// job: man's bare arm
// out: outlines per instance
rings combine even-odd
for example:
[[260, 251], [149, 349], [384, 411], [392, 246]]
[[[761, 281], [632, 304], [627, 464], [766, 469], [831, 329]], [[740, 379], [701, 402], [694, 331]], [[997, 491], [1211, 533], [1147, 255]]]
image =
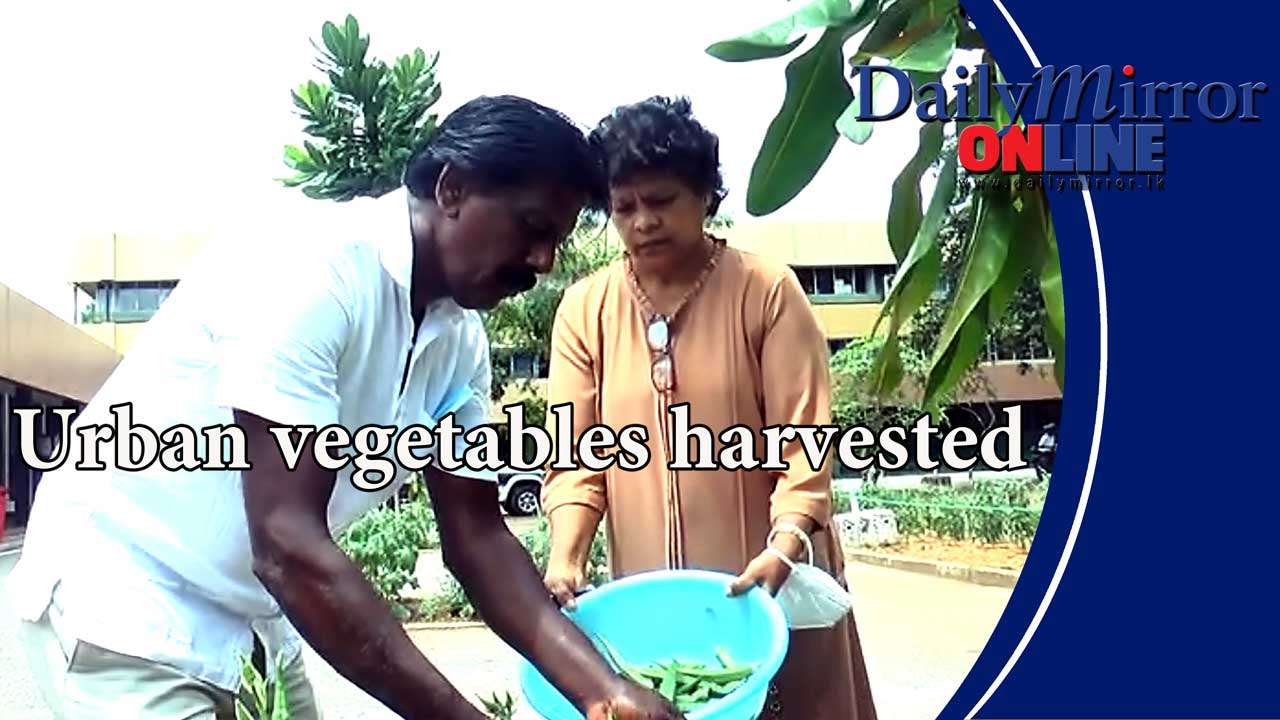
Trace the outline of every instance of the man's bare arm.
[[436, 512], [444, 561], [465, 588], [479, 615], [507, 644], [527, 658], [588, 717], [607, 717], [606, 708], [612, 707], [618, 718], [647, 718], [651, 720], [667, 720], [679, 717], [675, 708], [655, 693], [623, 679], [610, 667], [579, 628], [564, 616], [546, 589], [527, 551], [507, 528], [500, 512], [496, 485], [490, 482], [445, 474], [436, 467], [428, 467], [423, 475]]
[[245, 430], [252, 469], [244, 472], [243, 491], [253, 553], [253, 570], [306, 640], [337, 671], [403, 717], [484, 720], [485, 715], [469, 703], [418, 650], [386, 604], [356, 566], [335, 543], [327, 527], [327, 508], [335, 483], [335, 474], [315, 464], [310, 441], [304, 448], [296, 471], [288, 471], [269, 428], [272, 424], [255, 415], [235, 411], [236, 423]]

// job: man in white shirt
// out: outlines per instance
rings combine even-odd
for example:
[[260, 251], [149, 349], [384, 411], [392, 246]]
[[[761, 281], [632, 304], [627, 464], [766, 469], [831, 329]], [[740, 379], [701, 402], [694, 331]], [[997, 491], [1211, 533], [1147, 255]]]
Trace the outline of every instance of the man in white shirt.
[[[490, 374], [487, 337], [476, 311], [533, 286], [537, 273], [546, 272], [584, 205], [601, 204], [599, 166], [581, 132], [556, 112], [517, 97], [473, 100], [450, 115], [405, 170], [405, 188], [379, 198], [316, 207], [316, 219], [289, 218], [273, 227], [265, 217], [245, 242], [211, 247], [148, 325], [132, 350], [76, 422], [78, 427], [112, 425], [122, 418], [153, 429], [167, 447], [186, 426], [198, 441], [198, 458], [166, 453], [146, 468], [128, 465], [145, 448], [138, 438], [108, 438], [95, 460], [72, 435], [72, 457], [42, 480], [27, 532], [24, 553], [9, 582], [32, 668], [58, 718], [233, 718], [243, 657], [285, 658], [282, 681], [295, 719], [319, 717], [299, 653], [303, 638], [346, 678], [404, 717], [479, 720], [485, 717], [424, 658], [373, 588], [333, 539], [343, 528], [396, 493], [408, 473], [384, 477], [347, 464], [335, 472], [315, 460], [317, 431], [306, 434], [297, 456], [286, 450], [299, 434], [271, 431], [272, 426], [343, 427], [360, 440], [359, 428], [440, 424], [447, 415], [463, 431], [488, 422]], [[615, 674], [549, 597], [527, 553], [501, 519], [493, 474], [483, 468], [446, 473], [434, 462], [423, 472], [438, 521], [444, 559], [490, 626], [513, 648], [526, 656], [591, 719], [677, 718], [669, 702]], [[233, 456], [235, 446], [204, 435], [206, 428], [234, 425], [244, 431], [244, 457]], [[222, 461], [223, 468], [197, 467], [200, 460]]]

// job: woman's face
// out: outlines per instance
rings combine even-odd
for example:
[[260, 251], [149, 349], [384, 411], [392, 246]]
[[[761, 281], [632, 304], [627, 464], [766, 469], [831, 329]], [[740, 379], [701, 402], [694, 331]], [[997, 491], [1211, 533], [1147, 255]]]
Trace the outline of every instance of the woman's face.
[[681, 179], [667, 173], [646, 173], [612, 186], [610, 194], [611, 218], [629, 253], [638, 261], [659, 272], [677, 268], [700, 250], [709, 199], [696, 193]]

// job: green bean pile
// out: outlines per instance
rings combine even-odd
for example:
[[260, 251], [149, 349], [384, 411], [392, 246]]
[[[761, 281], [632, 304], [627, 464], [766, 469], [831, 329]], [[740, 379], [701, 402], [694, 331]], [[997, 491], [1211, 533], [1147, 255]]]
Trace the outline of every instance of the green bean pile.
[[736, 664], [723, 648], [717, 648], [715, 653], [722, 667], [711, 667], [704, 663], [682, 661], [675, 659], [643, 665], [626, 664], [611, 645], [605, 639], [596, 637], [606, 655], [617, 671], [632, 681], [657, 692], [670, 701], [682, 712], [688, 712], [712, 701], [726, 696], [735, 690], [756, 671], [755, 664]]

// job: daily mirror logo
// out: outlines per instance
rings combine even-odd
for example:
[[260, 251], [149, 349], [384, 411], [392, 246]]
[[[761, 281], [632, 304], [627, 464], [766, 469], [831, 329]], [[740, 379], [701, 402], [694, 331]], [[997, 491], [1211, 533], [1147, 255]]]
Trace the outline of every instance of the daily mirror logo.
[[[959, 163], [970, 173], [1064, 173], [1079, 175], [1119, 173], [1154, 175], [1164, 173], [1166, 122], [1192, 120], [1192, 112], [1213, 122], [1259, 121], [1258, 96], [1269, 89], [1264, 82], [1229, 83], [1163, 82], [1134, 83], [1136, 69], [1126, 64], [1116, 77], [1111, 66], [1100, 66], [1086, 73], [1081, 66], [1042, 66], [1028, 83], [993, 82], [993, 67], [981, 63], [973, 69], [958, 67], [955, 74], [963, 81], [975, 73], [977, 98], [971, 98], [969, 84], [958, 84], [949, 90], [940, 82], [929, 82], [913, 88], [909, 73], [890, 66], [859, 65], [858, 121], [881, 121], [900, 117], [914, 101], [917, 118], [926, 122], [957, 120], [962, 123], [957, 150]], [[897, 103], [888, 113], [876, 114], [872, 108], [875, 75], [885, 75], [898, 85]], [[993, 109], [998, 100], [1013, 120], [1003, 128], [995, 127]], [[1051, 119], [1051, 109], [1060, 109], [1062, 122]], [[954, 115], [948, 109], [954, 98]], [[1066, 93], [1060, 106], [1054, 103]]]

